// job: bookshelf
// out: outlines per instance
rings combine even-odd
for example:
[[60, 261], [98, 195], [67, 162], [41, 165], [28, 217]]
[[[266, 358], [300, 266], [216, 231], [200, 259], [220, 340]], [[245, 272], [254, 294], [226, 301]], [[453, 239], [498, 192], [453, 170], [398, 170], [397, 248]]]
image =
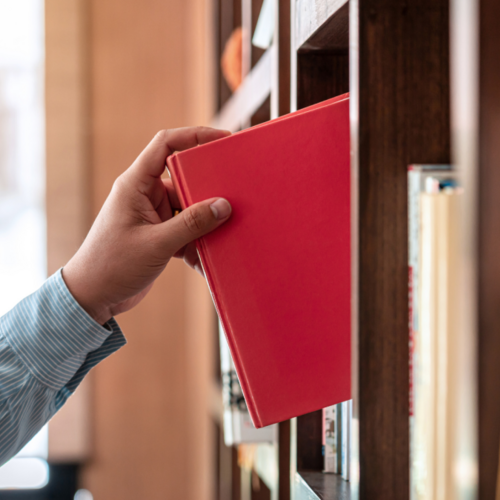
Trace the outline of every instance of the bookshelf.
[[[500, 270], [495, 256], [499, 247], [498, 232], [500, 200], [497, 194], [500, 184], [498, 165], [500, 127], [498, 117], [500, 102], [500, 69], [497, 62], [500, 43], [500, 34], [494, 24], [494, 18], [500, 15], [500, 4], [491, 0], [461, 3], [453, 2], [451, 12], [452, 76], [455, 87], [452, 96], [452, 130], [454, 160], [464, 180], [471, 189], [467, 192], [465, 221], [466, 251], [463, 261], [466, 268], [466, 290], [464, 294], [464, 311], [461, 318], [472, 334], [468, 336], [462, 333], [464, 348], [474, 353], [465, 359], [461, 407], [463, 411], [457, 425], [463, 437], [457, 444], [462, 458], [474, 468], [474, 476], [463, 483], [462, 490], [466, 495], [476, 484], [479, 500], [500, 498], [499, 444], [500, 438], [500, 399], [495, 387], [500, 377], [500, 366], [497, 361], [500, 354], [500, 337], [498, 331], [500, 288]], [[477, 433], [466, 432], [471, 428]]]
[[271, 60], [272, 56], [271, 49], [268, 49], [248, 74], [239, 88], [228, 99], [222, 107], [212, 122], [212, 126], [226, 130], [237, 131], [244, 128], [245, 124], [250, 122], [254, 116], [270, 97], [271, 89]]
[[[284, 500], [342, 500], [350, 498], [377, 500], [404, 500], [410, 498], [408, 283], [408, 260], [407, 167], [411, 164], [455, 164], [467, 195], [462, 256], [464, 279], [463, 330], [457, 338], [463, 353], [465, 385], [458, 402], [464, 413], [456, 418], [460, 436], [456, 440], [453, 458], [461, 467], [465, 459], [470, 475], [456, 484], [457, 498], [472, 498], [477, 487], [480, 499], [496, 498], [500, 435], [500, 398], [494, 396], [500, 375], [500, 315], [500, 267], [497, 256], [500, 245], [500, 170], [494, 166], [500, 156], [498, 111], [500, 107], [500, 71], [496, 58], [500, 47], [500, 34], [493, 21], [500, 17], [500, 4], [494, 0], [423, 0], [417, 3], [383, 0], [275, 0], [276, 21], [274, 43], [252, 66], [241, 87], [230, 96], [219, 72], [219, 112], [213, 123], [234, 130], [270, 119], [348, 91], [351, 97], [351, 128], [353, 199], [353, 423], [352, 478], [348, 483], [335, 474], [322, 474], [321, 437], [321, 412], [314, 412], [280, 424], [274, 450], [278, 476], [269, 487], [269, 498]], [[231, 13], [258, 12], [256, 0], [218, 0], [216, 18], [222, 20], [221, 9], [230, 4]], [[218, 58], [226, 37], [242, 20], [226, 14], [226, 26], [219, 25]], [[257, 498], [256, 493], [240, 491], [229, 498]], [[477, 480], [474, 472], [479, 464]]]

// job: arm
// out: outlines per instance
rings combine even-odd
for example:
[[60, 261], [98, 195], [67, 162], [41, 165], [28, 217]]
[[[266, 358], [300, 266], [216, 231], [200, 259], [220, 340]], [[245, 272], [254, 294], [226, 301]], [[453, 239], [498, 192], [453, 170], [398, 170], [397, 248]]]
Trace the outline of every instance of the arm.
[[62, 406], [74, 391], [91, 368], [125, 344], [125, 339], [116, 321], [111, 320], [104, 326], [99, 325], [79, 306], [68, 290], [59, 270], [37, 292], [26, 298], [0, 320], [0, 465], [21, 449]]
[[132, 308], [143, 299], [172, 257], [181, 257], [192, 267], [201, 270], [194, 244], [194, 240], [217, 228], [229, 218], [232, 209], [226, 199], [214, 198], [194, 205], [174, 218], [171, 210], [181, 208], [170, 180], [161, 177], [165, 170], [166, 159], [173, 151], [185, 149], [226, 136], [227, 132], [200, 127], [160, 132], [132, 165], [117, 180], [83, 245], [65, 267], [50, 278], [37, 292], [26, 298], [0, 320], [0, 465], [21, 449], [62, 406], [91, 368], [125, 344], [123, 334], [113, 317]]

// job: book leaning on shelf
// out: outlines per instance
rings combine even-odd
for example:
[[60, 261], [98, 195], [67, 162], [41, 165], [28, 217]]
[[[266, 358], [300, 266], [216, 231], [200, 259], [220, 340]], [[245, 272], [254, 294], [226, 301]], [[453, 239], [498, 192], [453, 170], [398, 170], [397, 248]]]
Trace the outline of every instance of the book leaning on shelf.
[[411, 166], [408, 173], [409, 255], [410, 381], [410, 476], [411, 500], [438, 500], [442, 498], [452, 498], [451, 481], [452, 476], [450, 454], [453, 443], [455, 396], [458, 390], [454, 383], [457, 369], [454, 350], [454, 335], [457, 330], [456, 324], [458, 301], [457, 293], [458, 237], [459, 209], [461, 190], [456, 183], [453, 172], [449, 166]]

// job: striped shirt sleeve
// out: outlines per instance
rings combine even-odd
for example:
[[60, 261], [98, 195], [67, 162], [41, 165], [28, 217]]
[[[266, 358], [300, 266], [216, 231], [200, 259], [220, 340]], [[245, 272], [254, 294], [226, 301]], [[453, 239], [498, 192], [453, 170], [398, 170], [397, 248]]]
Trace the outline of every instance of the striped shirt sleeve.
[[104, 326], [99, 325], [80, 307], [67, 288], [60, 269], [37, 291], [26, 298], [0, 319], [0, 466], [17, 453], [62, 406], [78, 386], [90, 369], [125, 344], [125, 339], [117, 322], [113, 318]]

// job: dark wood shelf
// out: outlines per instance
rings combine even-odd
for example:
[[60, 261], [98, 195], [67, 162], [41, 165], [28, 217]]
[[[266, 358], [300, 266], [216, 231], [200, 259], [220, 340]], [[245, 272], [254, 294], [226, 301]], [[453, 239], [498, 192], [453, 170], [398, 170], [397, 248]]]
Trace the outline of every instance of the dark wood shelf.
[[294, 484], [294, 496], [295, 500], [350, 500], [350, 483], [337, 474], [331, 474], [314, 471], [303, 471], [295, 473]]

